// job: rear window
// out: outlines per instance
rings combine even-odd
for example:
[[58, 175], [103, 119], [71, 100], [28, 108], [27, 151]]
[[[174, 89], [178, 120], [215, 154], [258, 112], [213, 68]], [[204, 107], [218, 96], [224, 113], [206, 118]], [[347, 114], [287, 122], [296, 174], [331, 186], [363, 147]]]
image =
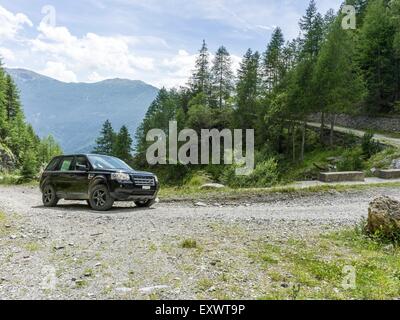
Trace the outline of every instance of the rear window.
[[48, 165], [45, 170], [48, 171], [55, 171], [57, 167], [58, 163], [60, 159], [61, 158], [54, 158]]

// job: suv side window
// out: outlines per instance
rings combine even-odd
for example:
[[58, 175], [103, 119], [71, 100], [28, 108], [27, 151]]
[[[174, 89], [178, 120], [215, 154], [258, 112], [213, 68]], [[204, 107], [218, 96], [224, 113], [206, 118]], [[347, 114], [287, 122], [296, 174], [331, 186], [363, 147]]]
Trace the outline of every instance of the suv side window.
[[89, 168], [89, 164], [87, 158], [83, 156], [78, 156], [77, 158], [76, 156], [75, 165], [75, 171], [80, 171], [80, 168], [78, 166]]
[[51, 160], [51, 161], [46, 168], [45, 171], [55, 171], [58, 165], [60, 158], [58, 157]]
[[65, 157], [64, 159], [63, 157], [59, 166], [59, 171], [65, 172], [66, 171], [71, 171], [73, 170], [72, 166], [73, 160], [75, 158], [71, 157]]

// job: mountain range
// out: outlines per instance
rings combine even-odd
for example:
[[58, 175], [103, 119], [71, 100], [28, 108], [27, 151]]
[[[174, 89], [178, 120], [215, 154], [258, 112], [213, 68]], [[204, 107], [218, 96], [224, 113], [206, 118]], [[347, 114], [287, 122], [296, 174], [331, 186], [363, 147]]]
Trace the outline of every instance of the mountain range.
[[52, 134], [60, 144], [65, 153], [90, 152], [103, 124], [108, 118], [116, 131], [123, 125], [127, 126], [133, 136], [136, 129], [142, 120], [149, 106], [159, 92], [157, 88], [138, 80], [112, 79], [94, 83], [67, 83], [24, 69], [6, 69], [18, 86], [22, 103], [27, 121], [32, 124], [37, 134], [42, 137]]

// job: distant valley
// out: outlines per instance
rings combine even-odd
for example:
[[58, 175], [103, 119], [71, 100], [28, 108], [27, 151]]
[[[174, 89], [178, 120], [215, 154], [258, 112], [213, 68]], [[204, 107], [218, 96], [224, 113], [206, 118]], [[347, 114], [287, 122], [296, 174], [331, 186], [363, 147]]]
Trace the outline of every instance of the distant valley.
[[149, 106], [158, 93], [158, 89], [141, 81], [134, 80], [116, 79], [107, 80], [95, 83], [65, 83], [25, 69], [6, 69], [18, 86], [27, 121], [32, 124], [37, 134], [42, 137], [51, 133], [61, 145], [65, 153], [80, 152], [90, 152], [105, 120], [109, 119], [116, 131], [123, 125], [127, 125], [132, 135], [142, 120]]

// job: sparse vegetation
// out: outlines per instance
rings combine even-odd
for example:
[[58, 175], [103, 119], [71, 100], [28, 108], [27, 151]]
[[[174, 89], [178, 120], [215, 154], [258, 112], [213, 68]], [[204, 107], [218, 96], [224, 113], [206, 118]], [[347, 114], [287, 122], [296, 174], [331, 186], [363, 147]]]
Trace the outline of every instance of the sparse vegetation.
[[[273, 283], [271, 292], [263, 298], [267, 299], [386, 299], [397, 298], [400, 293], [400, 280], [398, 273], [400, 254], [400, 248], [396, 246], [390, 246], [375, 237], [368, 237], [362, 230], [362, 225], [359, 226], [301, 241], [290, 241], [282, 245], [264, 245], [262, 250], [256, 254], [259, 262], [265, 265], [266, 272]], [[345, 267], [355, 268], [355, 287], [343, 287], [346, 275]], [[270, 258], [264, 259], [272, 256], [277, 260], [278, 268], [275, 263], [271, 264]]]
[[180, 245], [182, 248], [189, 249], [193, 249], [198, 248], [198, 245], [196, 240], [192, 239], [186, 239], [182, 241]]

